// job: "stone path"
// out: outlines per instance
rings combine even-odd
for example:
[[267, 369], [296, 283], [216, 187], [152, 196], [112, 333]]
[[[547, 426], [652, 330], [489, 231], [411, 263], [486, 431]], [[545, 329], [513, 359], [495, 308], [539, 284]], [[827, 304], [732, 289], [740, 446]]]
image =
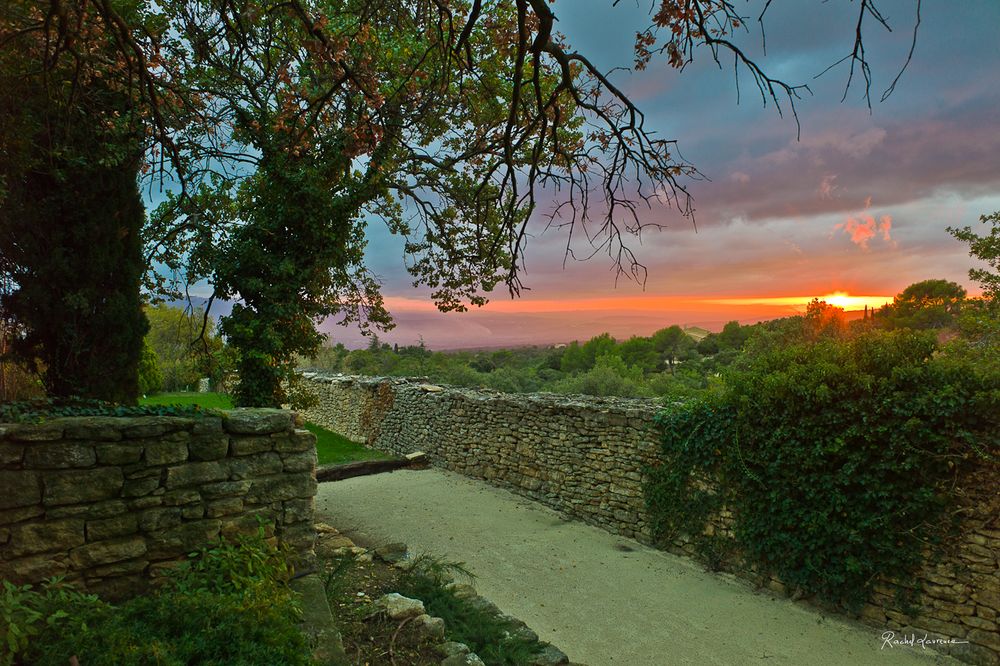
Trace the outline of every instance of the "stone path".
[[593, 666], [620, 665], [647, 666], [687, 664], [729, 666], [745, 664], [842, 666], [958, 663], [919, 648], [881, 648], [880, 631], [827, 616], [790, 601], [755, 592], [747, 585], [730, 577], [706, 573], [690, 561], [580, 523], [568, 521], [544, 507], [487, 484], [441, 470], [404, 471], [320, 484], [317, 500], [318, 520], [326, 520], [347, 533], [354, 529], [380, 541], [405, 541], [412, 551], [429, 553], [464, 563], [477, 577], [474, 583], [478, 591], [566, 652], [572, 660]]

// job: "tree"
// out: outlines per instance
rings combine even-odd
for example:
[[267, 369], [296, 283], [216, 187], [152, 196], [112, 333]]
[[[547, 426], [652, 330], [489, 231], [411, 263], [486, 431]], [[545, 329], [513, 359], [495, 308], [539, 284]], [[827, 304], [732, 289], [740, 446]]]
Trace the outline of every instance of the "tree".
[[956, 283], [941, 279], [931, 279], [912, 284], [907, 287], [894, 298], [894, 302], [886, 309], [881, 318], [881, 323], [890, 328], [902, 328], [921, 329], [942, 328], [951, 324], [959, 314], [966, 295], [966, 290]]
[[734, 320], [726, 323], [722, 330], [717, 337], [718, 350], [740, 350], [743, 346], [750, 335], [750, 327], [742, 327], [739, 322]]
[[[18, 29], [40, 15], [35, 2], [14, 0], [0, 14], [0, 126], [0, 269], [16, 288], [3, 295], [3, 312], [18, 322], [19, 333], [11, 342], [11, 354], [37, 371], [50, 397], [74, 396], [134, 404], [138, 393], [138, 368], [147, 324], [141, 308], [140, 282], [144, 269], [141, 232], [145, 217], [137, 186], [146, 130], [136, 106], [136, 92], [124, 81], [116, 47], [101, 35], [77, 29], [87, 19], [84, 7], [70, 5], [49, 16], [48, 31]], [[140, 21], [134, 7], [121, 7], [128, 20]]]
[[695, 342], [679, 326], [674, 325], [655, 332], [652, 337], [653, 346], [667, 364], [672, 375], [675, 371], [675, 364], [684, 352], [694, 348]]
[[[221, 326], [241, 353], [240, 404], [280, 404], [296, 355], [315, 353], [321, 339], [310, 329], [316, 320], [332, 315], [382, 328], [391, 325], [374, 278], [363, 266], [363, 232], [368, 213], [383, 217], [393, 231], [407, 236], [408, 266], [417, 283], [428, 285], [438, 306], [447, 311], [482, 304], [497, 285], [519, 294], [528, 226], [540, 198], [562, 192], [547, 220], [593, 242], [594, 251], [607, 253], [617, 274], [643, 280], [646, 272], [622, 238], [645, 227], [639, 207], [667, 202], [692, 212], [683, 180], [697, 172], [677, 156], [673, 140], [656, 137], [633, 102], [584, 55], [571, 50], [554, 28], [556, 18], [546, 0], [457, 0], [451, 3], [408, 0], [250, 0], [234, 3], [211, 0], [166, 0], [156, 3], [92, 0], [93, 12], [80, 0], [73, 21], [62, 21], [63, 3], [41, 4], [11, 28], [55, 43], [93, 32], [115, 48], [109, 59], [121, 65], [113, 79], [136, 92], [133, 101], [160, 156], [160, 168], [180, 183], [180, 191], [153, 217], [147, 258], [174, 269], [185, 263], [191, 271], [188, 281], [208, 276], [221, 297], [240, 300]], [[793, 104], [802, 88], [771, 78], [732, 39], [746, 24], [728, 0], [663, 0], [636, 44], [637, 66], [663, 53], [674, 67], [684, 68], [699, 47], [734, 57], [735, 69], [748, 71], [764, 97]], [[871, 84], [861, 31], [867, 20], [887, 25], [872, 0], [861, 2], [855, 47], [848, 60], [864, 74], [866, 96]], [[69, 48], [39, 60], [44, 71], [74, 59]], [[602, 205], [590, 207], [592, 193]]]
[[980, 216], [980, 222], [993, 225], [987, 236], [979, 236], [968, 226], [960, 229], [948, 227], [948, 231], [956, 238], [969, 244], [970, 248], [969, 252], [971, 256], [987, 263], [992, 270], [979, 268], [973, 268], [969, 270], [969, 278], [979, 282], [983, 290], [984, 296], [995, 301], [1000, 301], [1000, 210], [991, 214]]
[[214, 320], [201, 308], [188, 309], [162, 304], [146, 307], [145, 312], [150, 325], [146, 340], [155, 354], [162, 376], [162, 389], [168, 391], [194, 390], [200, 378], [209, 377], [215, 387], [222, 385], [233, 363], [229, 352], [216, 332]]

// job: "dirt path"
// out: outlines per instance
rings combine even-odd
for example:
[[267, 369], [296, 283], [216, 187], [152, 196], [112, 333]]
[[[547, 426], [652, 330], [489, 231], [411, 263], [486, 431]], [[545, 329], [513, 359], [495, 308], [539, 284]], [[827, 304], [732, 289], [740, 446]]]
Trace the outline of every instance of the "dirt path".
[[487, 484], [439, 470], [397, 472], [320, 484], [316, 510], [342, 531], [356, 530], [380, 541], [404, 540], [413, 552], [426, 552], [464, 563], [477, 576], [475, 587], [502, 609], [519, 618], [574, 659], [592, 666], [620, 665], [647, 666], [686, 664], [732, 666], [746, 664], [839, 666], [956, 663], [913, 648], [880, 648], [879, 631], [821, 615], [787, 600], [756, 593], [740, 581], [704, 572], [691, 562], [580, 523], [567, 521], [551, 510]]

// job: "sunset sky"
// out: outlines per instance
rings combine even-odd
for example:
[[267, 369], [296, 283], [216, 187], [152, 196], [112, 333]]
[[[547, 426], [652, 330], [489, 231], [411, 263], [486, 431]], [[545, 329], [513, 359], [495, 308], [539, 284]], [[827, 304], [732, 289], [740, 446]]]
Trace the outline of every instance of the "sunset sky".
[[[525, 284], [531, 289], [514, 302], [499, 289], [491, 303], [477, 312], [437, 314], [424, 291], [414, 289], [403, 265], [402, 242], [373, 222], [369, 232], [368, 262], [384, 282], [384, 294], [399, 326], [381, 338], [408, 345], [422, 337], [431, 349], [566, 341], [608, 331], [621, 338], [677, 323], [719, 328], [727, 320], [754, 321], [788, 314], [810, 297], [834, 294], [889, 299], [909, 284], [929, 277], [954, 280], [977, 292], [966, 276], [972, 264], [965, 245], [947, 235], [945, 226], [978, 225], [978, 215], [1000, 209], [1000, 3], [993, 0], [924, 0], [916, 54], [891, 97], [878, 101], [904, 61], [910, 44], [916, 1], [888, 0], [879, 5], [894, 29], [892, 33], [866, 23], [865, 42], [873, 69], [871, 114], [855, 84], [841, 104], [847, 73], [846, 64], [813, 78], [851, 50], [858, 3], [797, 0], [773, 3], [767, 17], [767, 56], [760, 61], [768, 72], [792, 83], [807, 83], [814, 92], [798, 102], [801, 138], [789, 113], [781, 118], [770, 104], [765, 108], [748, 78], [741, 78], [742, 99], [738, 105], [731, 60], [720, 70], [705, 51], [682, 74], [656, 61], [644, 72], [616, 71], [613, 78], [647, 113], [647, 125], [665, 137], [678, 139], [681, 153], [711, 180], [689, 184], [695, 199], [697, 227], [670, 209], [648, 211], [646, 218], [668, 225], [666, 231], [646, 233], [634, 249], [650, 271], [645, 285], [615, 280], [607, 256], [562, 265], [566, 238], [535, 223], [527, 250]], [[634, 33], [648, 24], [649, 0], [624, 0], [615, 8], [610, 0], [562, 0], [552, 5], [569, 44], [606, 69], [631, 66]], [[761, 49], [755, 21], [759, 2], [735, 4], [754, 19], [741, 44], [757, 56]], [[323, 328], [352, 348], [366, 343], [356, 331], [326, 323]]]
[[[640, 73], [618, 72], [614, 79], [642, 105], [649, 125], [665, 136], [677, 138], [682, 154], [712, 180], [693, 183], [698, 230], [671, 210], [650, 210], [649, 217], [670, 226], [665, 232], [645, 234], [637, 253], [650, 272], [645, 286], [615, 280], [606, 256], [562, 266], [565, 237], [536, 227], [528, 246], [526, 283], [532, 290], [513, 302], [502, 291], [481, 311], [446, 315], [435, 312], [425, 294], [412, 288], [404, 270], [400, 241], [373, 225], [368, 253], [371, 265], [384, 280], [386, 298], [399, 326], [382, 338], [408, 345], [422, 336], [431, 348], [548, 342], [590, 337], [607, 329], [620, 338], [677, 323], [718, 327], [727, 320], [755, 321], [796, 311], [794, 302], [835, 293], [888, 299], [912, 282], [929, 278], [953, 279], [975, 292], [966, 275], [972, 263], [965, 246], [947, 235], [945, 226], [978, 224], [978, 215], [1000, 209], [1000, 43], [996, 39], [1000, 2], [925, 0], [916, 53], [893, 95], [880, 104], [881, 94], [895, 76], [909, 49], [915, 2], [892, 0], [881, 5], [895, 31], [867, 27], [866, 44], [873, 64], [873, 108], [870, 114], [856, 85], [840, 103], [848, 70], [843, 65], [814, 80], [816, 75], [851, 50], [856, 2], [783, 2], [769, 9], [767, 69], [789, 81], [808, 83], [815, 94], [798, 102], [802, 138], [797, 141], [795, 121], [763, 106], [748, 80], [741, 80], [743, 98], [738, 106], [731, 64], [720, 71], [706, 52], [682, 74], [659, 63]], [[608, 0], [575, 0], [554, 3], [561, 29], [572, 46], [606, 67], [631, 65], [632, 37], [642, 25], [649, 2], [623, 2], [615, 9]], [[364, 342], [350, 330], [327, 325], [334, 338], [353, 346]], [[742, 43], [759, 53], [759, 35], [751, 32]]]

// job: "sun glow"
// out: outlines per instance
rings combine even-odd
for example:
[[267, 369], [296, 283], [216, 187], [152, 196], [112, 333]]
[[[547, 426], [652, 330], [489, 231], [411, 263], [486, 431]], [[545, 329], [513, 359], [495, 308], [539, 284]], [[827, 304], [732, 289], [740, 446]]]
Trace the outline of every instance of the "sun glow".
[[858, 296], [850, 295], [845, 292], [835, 292], [824, 295], [750, 298], [720, 299], [711, 299], [710, 302], [721, 305], [755, 305], [788, 306], [799, 309], [804, 309], [807, 304], [816, 298], [829, 304], [847, 310], [862, 310], [866, 308], [875, 309], [893, 301], [893, 296], [882, 296], [870, 295]]

